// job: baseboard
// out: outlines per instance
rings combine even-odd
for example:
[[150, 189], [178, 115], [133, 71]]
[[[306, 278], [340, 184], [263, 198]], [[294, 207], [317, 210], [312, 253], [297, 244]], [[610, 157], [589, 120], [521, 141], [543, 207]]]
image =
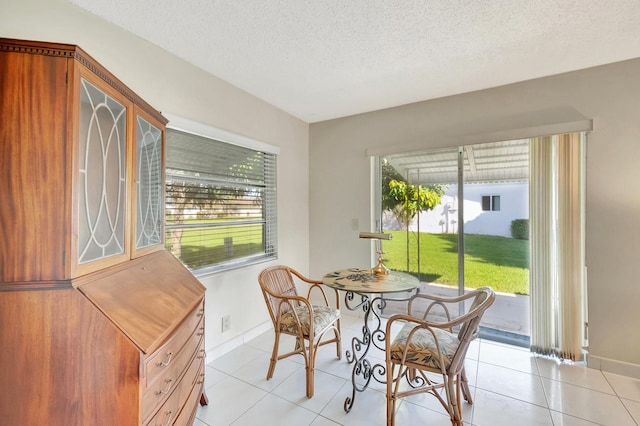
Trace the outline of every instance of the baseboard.
[[213, 348], [206, 351], [206, 364], [230, 352], [234, 349], [240, 346], [268, 330], [273, 328], [270, 320], [251, 329], [246, 332], [227, 341]]
[[629, 377], [640, 379], [640, 365], [636, 364], [628, 363], [627, 362], [600, 357], [589, 354], [587, 357], [587, 367], [597, 369], [606, 372], [623, 375]]

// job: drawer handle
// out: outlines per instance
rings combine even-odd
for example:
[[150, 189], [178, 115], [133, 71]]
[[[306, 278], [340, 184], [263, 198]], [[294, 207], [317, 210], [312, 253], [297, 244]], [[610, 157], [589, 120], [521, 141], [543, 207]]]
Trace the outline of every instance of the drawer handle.
[[157, 362], [157, 366], [161, 367], [165, 367], [169, 365], [172, 359], [173, 353], [174, 352], [167, 352], [167, 356], [168, 356], [167, 360], [163, 362], [164, 361], [159, 361]]
[[173, 380], [172, 379], [168, 379], [166, 380], [167, 386], [165, 390], [159, 390], [155, 393], [159, 396], [168, 394], [170, 389], [171, 389]]
[[200, 330], [197, 334], [197, 336], [201, 336], [204, 335], [204, 326], [199, 329]]
[[204, 373], [202, 373], [199, 375], [199, 379], [197, 380], [197, 384], [203, 384], [204, 382], [204, 375], [205, 377]]
[[198, 354], [198, 359], [202, 359], [205, 358], [206, 354], [206, 351], [204, 349], [200, 349], [198, 352], [201, 354], [199, 356]]
[[204, 315], [204, 309], [199, 309], [197, 313], [197, 316], [200, 317]]
[[167, 421], [163, 424], [165, 425], [157, 425], [160, 426], [166, 426], [170, 425], [172, 418], [173, 411], [170, 410], [165, 413], [167, 417]]

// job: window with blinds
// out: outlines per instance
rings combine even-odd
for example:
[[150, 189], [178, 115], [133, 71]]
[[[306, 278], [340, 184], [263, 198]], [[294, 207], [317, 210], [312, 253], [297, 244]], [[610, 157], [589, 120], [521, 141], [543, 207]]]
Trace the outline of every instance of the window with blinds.
[[276, 168], [276, 155], [172, 129], [166, 130], [166, 247], [191, 270], [225, 269], [277, 257]]

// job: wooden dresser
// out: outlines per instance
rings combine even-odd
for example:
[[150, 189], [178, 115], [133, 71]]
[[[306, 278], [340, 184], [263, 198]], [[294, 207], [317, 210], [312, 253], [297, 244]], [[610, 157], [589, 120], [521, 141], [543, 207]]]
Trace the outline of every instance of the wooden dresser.
[[36, 425], [192, 425], [199, 401], [204, 404], [204, 287], [164, 246], [164, 117], [77, 46], [7, 39], [0, 40], [0, 424], [9, 426]]

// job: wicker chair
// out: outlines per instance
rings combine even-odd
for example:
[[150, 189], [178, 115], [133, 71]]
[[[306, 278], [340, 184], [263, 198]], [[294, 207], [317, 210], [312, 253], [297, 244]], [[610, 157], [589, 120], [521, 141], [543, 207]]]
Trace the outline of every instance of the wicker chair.
[[[388, 321], [386, 328], [385, 352], [387, 379], [387, 425], [395, 425], [396, 402], [400, 398], [419, 393], [429, 393], [437, 398], [450, 415], [452, 425], [463, 425], [460, 393], [469, 404], [473, 403], [465, 372], [464, 361], [470, 342], [477, 337], [482, 316], [495, 300], [495, 294], [491, 288], [485, 287], [469, 292], [462, 296], [449, 298], [419, 294], [412, 297], [408, 305], [408, 315], [401, 314], [392, 316]], [[392, 340], [392, 327], [399, 327], [404, 322], [402, 328]], [[468, 310], [464, 313], [464, 305], [468, 305]]]
[[[339, 360], [341, 356], [340, 318], [338, 290], [334, 290], [336, 307], [330, 307], [322, 282], [309, 279], [290, 267], [280, 265], [267, 268], [260, 273], [258, 278], [275, 331], [275, 340], [270, 364], [267, 376], [267, 380], [272, 377], [278, 360], [297, 354], [304, 356], [306, 371], [306, 394], [309, 399], [314, 395], [314, 373], [316, 352], [320, 346], [336, 342], [336, 352]], [[293, 335], [296, 339], [295, 350], [282, 355], [278, 355], [280, 338], [281, 334]], [[310, 285], [306, 298], [299, 296], [296, 288], [294, 277]], [[312, 305], [309, 300], [313, 292], [317, 292], [324, 303], [319, 305]], [[323, 340], [326, 334], [332, 331], [334, 336], [328, 340]]]

